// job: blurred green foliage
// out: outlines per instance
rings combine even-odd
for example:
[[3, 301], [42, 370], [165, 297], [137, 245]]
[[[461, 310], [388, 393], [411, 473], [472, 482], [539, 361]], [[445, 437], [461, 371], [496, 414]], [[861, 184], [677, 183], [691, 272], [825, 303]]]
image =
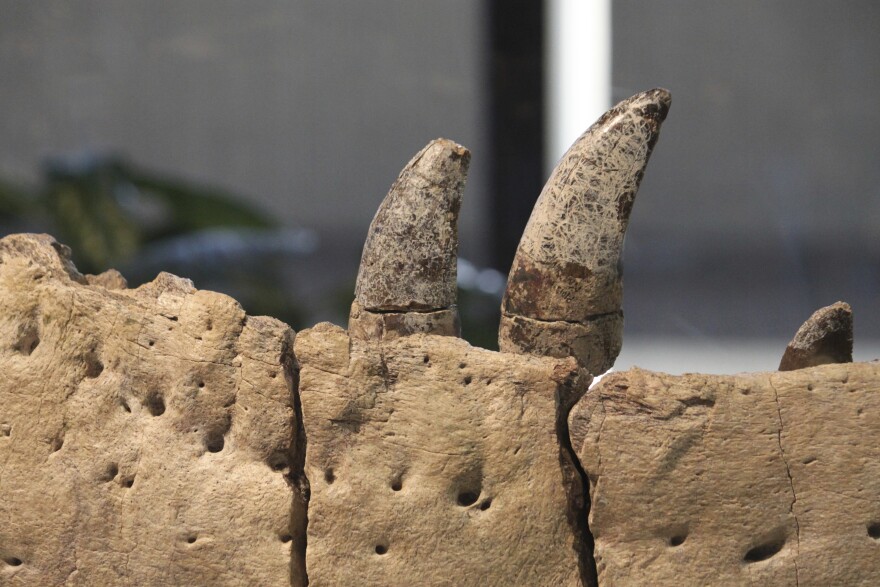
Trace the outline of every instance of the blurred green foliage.
[[[157, 253], [163, 243], [181, 242], [174, 239], [201, 234], [208, 236], [198, 241], [201, 252], [210, 247], [211, 231], [228, 238], [230, 233], [240, 234], [243, 240], [278, 229], [278, 224], [230, 192], [143, 169], [118, 157], [87, 156], [54, 160], [46, 164], [39, 185], [28, 186], [0, 179], [0, 223], [3, 231], [47, 231], [72, 248], [75, 263], [82, 273], [99, 273], [111, 267], [120, 268], [133, 285], [154, 278]], [[251, 313], [272, 315], [294, 323], [299, 322], [301, 314], [287, 296], [275, 272], [278, 267], [271, 263], [244, 263], [229, 267], [187, 267], [180, 273], [196, 280], [199, 287], [211, 287], [237, 297]], [[169, 258], [163, 270], [180, 270], [180, 258]]]

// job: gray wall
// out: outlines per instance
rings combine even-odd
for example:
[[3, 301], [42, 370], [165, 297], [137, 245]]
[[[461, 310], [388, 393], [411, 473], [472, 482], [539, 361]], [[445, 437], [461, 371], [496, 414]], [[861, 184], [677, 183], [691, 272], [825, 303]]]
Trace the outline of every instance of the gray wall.
[[43, 156], [86, 148], [120, 151], [142, 165], [217, 184], [249, 196], [288, 224], [316, 227], [330, 240], [351, 240], [357, 255], [371, 217], [399, 170], [427, 141], [442, 135], [472, 148], [474, 163], [462, 215], [463, 253], [479, 260], [485, 247], [479, 228], [485, 221], [486, 152], [482, 49], [483, 3], [466, 0], [375, 0], [360, 2], [341, 0], [259, 0], [244, 2], [205, 0], [111, 2], [106, 0], [17, 2], [4, 0], [0, 2], [0, 175], [23, 178], [33, 177]]
[[815, 308], [842, 299], [853, 303], [857, 335], [880, 337], [880, 79], [880, 3], [864, 0], [842, 2], [800, 1], [616, 0], [614, 4], [613, 86], [616, 99], [652, 86], [665, 86], [673, 93], [673, 105], [635, 206], [627, 243], [627, 329], [632, 332], [652, 331], [693, 337], [727, 335], [789, 336]]

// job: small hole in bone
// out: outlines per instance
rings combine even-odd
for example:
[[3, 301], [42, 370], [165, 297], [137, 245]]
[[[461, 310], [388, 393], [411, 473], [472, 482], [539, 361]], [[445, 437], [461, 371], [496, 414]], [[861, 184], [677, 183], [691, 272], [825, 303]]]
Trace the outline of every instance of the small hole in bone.
[[472, 377], [469, 375], [463, 379], [464, 385], [470, 385], [472, 382]]
[[28, 357], [36, 348], [39, 344], [40, 340], [36, 325], [31, 325], [24, 328], [20, 335], [18, 342], [14, 345], [14, 350]]
[[131, 409], [126, 399], [124, 398], [119, 398], [119, 402], [121, 406], [125, 412], [130, 413]]
[[52, 441], [52, 452], [58, 452], [62, 448], [64, 443], [64, 439], [63, 435], [59, 433]]
[[806, 458], [802, 461], [804, 465], [808, 465], [816, 461], [818, 459], [814, 456], [811, 456]]
[[126, 478], [122, 483], [123, 487], [128, 488], [129, 488], [133, 487], [134, 483], [135, 480], [133, 476], [132, 477]]
[[383, 544], [379, 544], [375, 546], [375, 550], [376, 554], [381, 555], [385, 555], [388, 551], [388, 546]]
[[809, 391], [813, 391], [814, 388], [812, 383], [811, 383], [807, 385], [807, 390]]
[[195, 535], [189, 535], [186, 540], [188, 544], [194, 544], [197, 540], [197, 536]]
[[327, 468], [324, 472], [324, 478], [327, 484], [332, 484], [335, 482], [336, 478], [333, 468]]
[[423, 358], [423, 362], [424, 364], [428, 364], [430, 362], [430, 358], [429, 355], [425, 354]]
[[219, 432], [214, 432], [207, 436], [205, 443], [205, 447], [207, 451], [213, 453], [217, 453], [222, 451], [225, 445], [225, 440], [223, 434]]
[[867, 529], [867, 533], [869, 537], [876, 540], [880, 540], [880, 522], [876, 522], [868, 524]]
[[481, 502], [479, 510], [480, 509], [481, 511], [485, 511], [490, 508], [492, 503], [492, 499], [491, 498], [487, 498]]
[[115, 463], [111, 463], [106, 469], [104, 474], [101, 478], [103, 482], [108, 482], [114, 479], [118, 474], [118, 465]]
[[161, 416], [166, 410], [164, 399], [158, 392], [151, 392], [146, 398], [144, 403], [149, 412], [152, 416]]
[[463, 369], [467, 367], [467, 364], [463, 362], [461, 362], [458, 367], [460, 368], [458, 369]]
[[23, 564], [22, 560], [16, 557], [7, 557], [3, 559], [6, 564], [10, 566], [19, 566]]
[[683, 544], [688, 536], [684, 535], [676, 535], [669, 538], [669, 545], [673, 547], [677, 547]]
[[782, 538], [758, 545], [749, 550], [744, 556], [744, 560], [749, 563], [764, 561], [772, 557], [781, 551], [785, 543], [784, 537]]
[[479, 494], [475, 492], [471, 491], [466, 491], [458, 493], [457, 500], [458, 505], [465, 507], [473, 505], [479, 499]]
[[279, 536], [280, 541], [283, 543], [287, 543], [291, 542], [292, 538], [293, 537], [289, 534], [283, 534]]
[[152, 347], [155, 345], [155, 341], [153, 340], [149, 340], [148, 343], [149, 346]]
[[391, 485], [391, 489], [396, 492], [402, 490], [402, 478], [398, 478], [393, 481]]
[[204, 388], [205, 386], [205, 382], [203, 381], [199, 381], [197, 385], [198, 385], [199, 388]]
[[12, 428], [11, 425], [7, 424], [3, 424], [1, 425], [0, 426], [0, 436], [7, 437], [11, 436], [11, 432]]
[[85, 361], [86, 365], [85, 376], [88, 378], [97, 378], [104, 371], [104, 365], [99, 359], [94, 350], [86, 354]]

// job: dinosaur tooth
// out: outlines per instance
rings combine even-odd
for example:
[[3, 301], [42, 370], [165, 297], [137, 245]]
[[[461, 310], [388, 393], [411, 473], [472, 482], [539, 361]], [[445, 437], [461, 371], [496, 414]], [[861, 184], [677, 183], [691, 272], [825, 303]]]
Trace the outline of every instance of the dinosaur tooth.
[[626, 230], [637, 190], [671, 103], [669, 91], [654, 88], [624, 100], [607, 112], [582, 135], [562, 157], [537, 200], [514, 259], [502, 305], [502, 317], [499, 339], [501, 350], [555, 356], [573, 356], [594, 375], [609, 369], [619, 353], [622, 342], [622, 283], [620, 257]]
[[447, 139], [437, 139], [428, 144], [403, 169], [380, 206], [370, 226], [363, 251], [350, 318], [350, 326], [354, 335], [375, 338], [393, 337], [418, 332], [458, 335], [459, 327], [456, 305], [456, 274], [458, 239], [457, 221], [471, 156], [467, 149]]
[[852, 362], [853, 338], [853, 321], [851, 307], [846, 302], [838, 302], [816, 311], [804, 322], [786, 348], [779, 366], [780, 372], [827, 364]]

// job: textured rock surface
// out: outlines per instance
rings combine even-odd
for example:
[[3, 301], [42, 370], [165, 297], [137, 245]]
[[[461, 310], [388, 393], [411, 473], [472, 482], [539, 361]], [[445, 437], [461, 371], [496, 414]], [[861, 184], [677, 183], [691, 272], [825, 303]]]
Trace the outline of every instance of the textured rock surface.
[[535, 205], [514, 259], [502, 308], [502, 319], [499, 339], [501, 350], [555, 356], [573, 356], [593, 374], [602, 373], [612, 366], [621, 348], [622, 321], [622, 283], [619, 262], [625, 234], [637, 190], [670, 105], [670, 93], [661, 89], [654, 89], [634, 96], [620, 103], [606, 113], [571, 146], [554, 170]]
[[668, 375], [637, 370], [611, 374], [591, 389], [570, 413], [572, 443], [590, 480], [591, 505], [590, 526], [595, 542], [600, 585], [814, 585], [880, 585], [880, 446], [872, 440], [880, 428], [880, 363], [857, 363], [824, 366], [781, 373], [761, 373], [736, 376]]
[[300, 390], [304, 426], [308, 441], [305, 471], [311, 486], [308, 532], [307, 567], [311, 586], [356, 584], [397, 586], [420, 585], [544, 585], [549, 586], [580, 585], [576, 517], [565, 488], [573, 490], [575, 502], [582, 494], [580, 479], [569, 461], [570, 453], [559, 444], [558, 434], [566, 435], [564, 418], [570, 403], [578, 397], [575, 361], [502, 354], [475, 348], [454, 337], [418, 334], [384, 342], [351, 338], [340, 327], [322, 324], [298, 334], [295, 347], [300, 367]]
[[850, 306], [842, 301], [815, 311], [806, 322], [800, 327], [792, 341], [788, 345], [780, 362], [779, 371], [786, 371], [827, 364], [852, 362], [853, 340], [853, 318]]
[[302, 507], [284, 476], [291, 460], [294, 418], [290, 328], [270, 318], [247, 317], [237, 302], [220, 294], [195, 290], [188, 281], [165, 274], [137, 289], [126, 291], [124, 281], [112, 272], [84, 279], [66, 259], [67, 249], [46, 236], [16, 235], [0, 239], [0, 483], [0, 585], [287, 585], [298, 582], [302, 545], [292, 540]]

